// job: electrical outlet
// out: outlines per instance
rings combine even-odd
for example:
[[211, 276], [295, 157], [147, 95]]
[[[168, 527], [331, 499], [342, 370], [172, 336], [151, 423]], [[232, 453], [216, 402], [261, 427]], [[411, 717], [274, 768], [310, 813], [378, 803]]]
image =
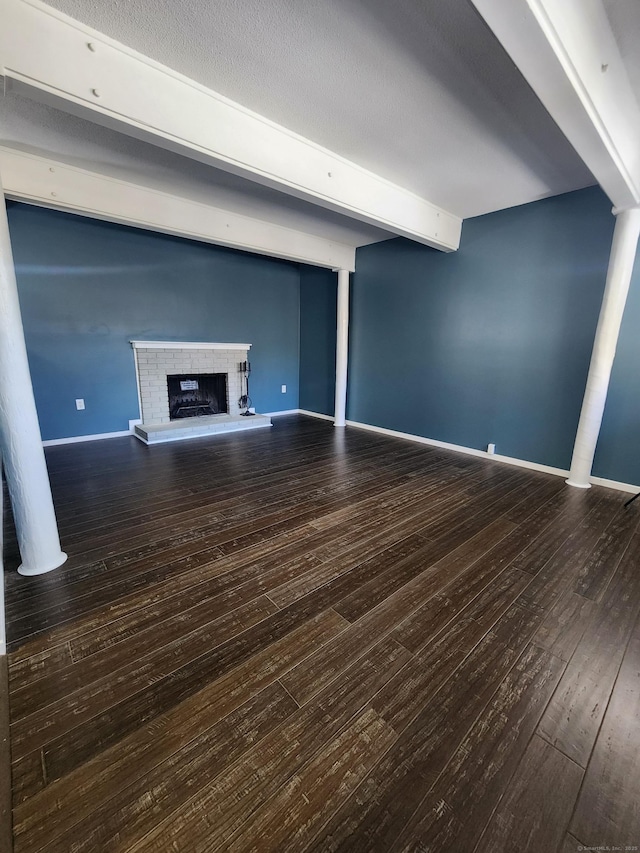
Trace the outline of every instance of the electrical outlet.
[[281, 391], [284, 395], [286, 393], [287, 387], [284, 383], [281, 387]]
[[82, 411], [80, 410], [85, 410], [85, 403], [84, 399], [79, 398], [75, 400], [76, 408], [77, 410]]

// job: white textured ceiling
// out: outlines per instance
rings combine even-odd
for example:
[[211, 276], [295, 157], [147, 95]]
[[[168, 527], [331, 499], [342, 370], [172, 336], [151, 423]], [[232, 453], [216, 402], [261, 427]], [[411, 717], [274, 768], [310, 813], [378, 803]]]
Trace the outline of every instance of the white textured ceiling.
[[636, 94], [636, 98], [640, 104], [640, 0], [604, 0], [604, 5], [633, 89]]
[[[466, 218], [594, 184], [593, 178], [468, 0], [163, 0], [48, 0], [50, 5], [257, 112]], [[144, 144], [52, 110], [7, 96], [0, 105], [1, 139], [113, 169], [126, 176], [137, 172], [195, 198], [211, 192], [210, 202], [246, 213], [255, 198], [254, 215], [288, 224], [287, 217], [306, 230], [358, 245], [390, 236], [383, 232], [336, 216]], [[617, 0], [623, 5], [640, 5], [636, 0]]]

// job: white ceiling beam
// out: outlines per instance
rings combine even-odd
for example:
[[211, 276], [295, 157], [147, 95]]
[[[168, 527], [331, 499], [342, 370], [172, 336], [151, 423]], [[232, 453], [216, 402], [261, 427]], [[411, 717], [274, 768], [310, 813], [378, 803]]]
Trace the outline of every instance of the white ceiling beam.
[[640, 113], [623, 61], [601, 0], [471, 0], [551, 115], [615, 205], [621, 209], [640, 203]]
[[96, 218], [279, 258], [330, 268], [355, 269], [355, 247], [217, 208], [143, 186], [63, 164], [53, 159], [0, 147], [0, 170], [6, 197]]
[[282, 127], [35, 0], [0, 0], [0, 65], [12, 89], [104, 125], [391, 232], [448, 252], [458, 248], [462, 224], [461, 219], [407, 190]]

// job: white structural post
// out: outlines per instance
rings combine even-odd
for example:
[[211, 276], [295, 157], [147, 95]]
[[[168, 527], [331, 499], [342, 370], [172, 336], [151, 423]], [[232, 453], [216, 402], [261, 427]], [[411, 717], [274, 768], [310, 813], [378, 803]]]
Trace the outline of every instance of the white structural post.
[[344, 427], [346, 423], [346, 406], [348, 355], [349, 298], [349, 271], [341, 268], [338, 272], [337, 308], [336, 370], [334, 422], [334, 427]]
[[0, 443], [22, 561], [18, 571], [22, 575], [37, 575], [53, 570], [65, 562], [67, 555], [61, 551], [57, 525], [33, 392], [22, 323], [3, 190], [0, 181]]
[[[3, 536], [1, 523], [3, 518], [3, 491], [0, 487], [0, 582], [0, 656], [7, 654], [6, 634], [5, 597], [4, 584], [4, 571], [2, 554]], [[2, 453], [0, 448], [0, 470], [2, 466]], [[0, 815], [2, 815], [2, 803], [0, 803]]]
[[634, 264], [640, 232], [640, 208], [636, 207], [618, 212], [615, 227], [603, 300], [598, 323], [580, 418], [575, 441], [568, 485], [585, 489], [590, 487], [590, 478], [596, 446], [600, 430], [617, 343]]

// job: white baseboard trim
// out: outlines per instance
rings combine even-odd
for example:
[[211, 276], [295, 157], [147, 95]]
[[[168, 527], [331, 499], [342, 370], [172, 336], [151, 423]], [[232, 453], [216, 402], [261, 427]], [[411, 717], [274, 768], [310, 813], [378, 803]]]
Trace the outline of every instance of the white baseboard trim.
[[498, 454], [490, 454], [486, 451], [428, 438], [353, 421], [347, 420], [347, 425], [393, 437], [412, 441], [485, 459], [552, 474], [558, 476], [567, 477], [569, 472], [566, 470]]
[[[498, 454], [490, 454], [484, 451], [437, 440], [353, 421], [347, 420], [347, 425], [393, 437], [399, 438], [470, 455], [515, 466], [547, 473], [565, 478], [569, 476], [568, 470], [558, 468]], [[591, 476], [590, 483], [628, 493], [636, 494], [640, 492], [640, 485], [635, 485], [599, 477]]]
[[46, 440], [42, 442], [44, 447], [59, 445], [77, 443], [90, 441], [101, 440], [129, 436], [132, 434], [132, 430], [124, 430], [115, 432], [77, 436], [51, 440]]
[[43, 446], [51, 446], [89, 441], [100, 440], [133, 435], [135, 426], [142, 423], [142, 418], [129, 420], [129, 429], [127, 430], [105, 433], [84, 435], [58, 439], [46, 440], [42, 442]]
[[635, 485], [594, 476], [590, 476], [590, 481], [592, 484], [614, 489], [629, 493], [635, 494], [640, 493], [640, 485]]
[[[346, 424], [353, 427], [411, 441], [457, 452], [518, 467], [547, 473], [565, 478], [569, 477], [569, 470], [532, 462], [517, 458], [505, 456], [451, 443], [354, 421], [347, 419]], [[636, 494], [640, 492], [640, 485], [635, 485], [599, 477], [591, 476], [589, 481], [594, 485], [598, 485], [628, 493]], [[285, 414], [296, 413], [332, 421], [333, 417], [303, 409], [297, 409]]]
[[262, 413], [266, 416], [272, 417], [276, 417], [288, 415], [298, 414], [302, 413], [300, 409], [291, 409], [287, 410], [283, 410], [272, 412]]
[[298, 409], [297, 413], [308, 416], [329, 421], [333, 422], [335, 417], [311, 411], [310, 410]]
[[547, 473], [565, 478], [569, 476], [569, 471], [567, 470], [545, 465], [540, 463], [536, 463], [516, 458], [504, 456], [497, 454], [492, 455], [481, 451], [481, 454], [485, 456], [489, 459], [494, 459], [503, 463], [515, 466]]

